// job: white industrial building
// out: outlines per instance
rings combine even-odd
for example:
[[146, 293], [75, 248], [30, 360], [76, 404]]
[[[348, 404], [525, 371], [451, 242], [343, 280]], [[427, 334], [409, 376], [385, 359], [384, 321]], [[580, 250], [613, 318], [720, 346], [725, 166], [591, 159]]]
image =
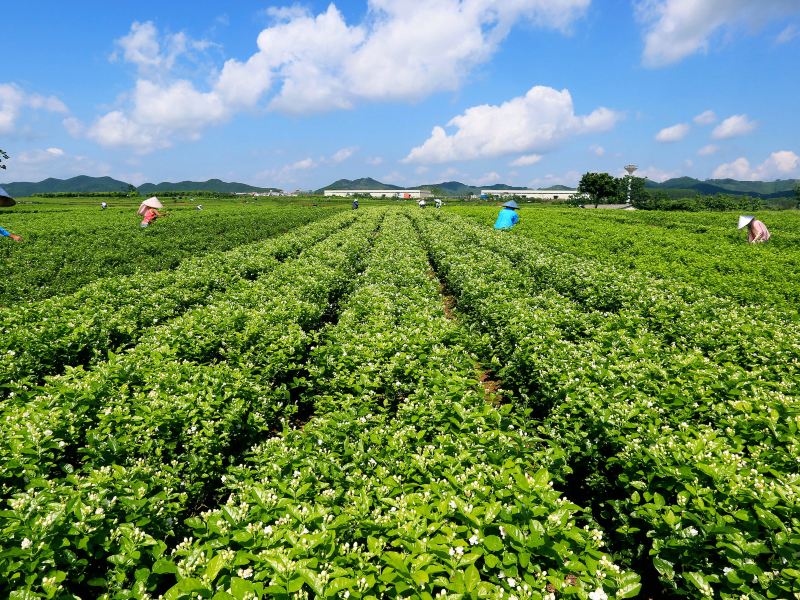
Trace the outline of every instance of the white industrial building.
[[363, 196], [366, 195], [377, 198], [418, 199], [432, 197], [432, 193], [428, 190], [414, 189], [399, 190], [387, 189], [382, 190], [324, 190], [324, 196], [334, 196], [345, 197], [357, 195]]
[[519, 189], [482, 189], [480, 195], [495, 196], [513, 196], [543, 200], [567, 200], [578, 194], [578, 190], [541, 190]]

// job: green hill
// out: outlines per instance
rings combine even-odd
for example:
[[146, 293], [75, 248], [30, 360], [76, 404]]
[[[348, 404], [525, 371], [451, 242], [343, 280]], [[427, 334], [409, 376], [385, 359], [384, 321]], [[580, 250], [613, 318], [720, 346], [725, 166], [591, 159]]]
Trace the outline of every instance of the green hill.
[[720, 194], [743, 195], [764, 198], [779, 198], [792, 197], [794, 193], [794, 188], [800, 180], [778, 180], [770, 182], [754, 181], [741, 181], [730, 179], [711, 179], [703, 181], [688, 177], [681, 177], [667, 180], [660, 183], [649, 180], [645, 184], [648, 189], [663, 191], [671, 197], [689, 197], [697, 195], [711, 195]]
[[48, 178], [39, 182], [16, 182], [1, 184], [11, 196], [18, 197], [30, 196], [34, 194], [67, 192], [72, 193], [105, 192], [127, 192], [130, 184], [108, 177], [93, 177], [82, 175], [67, 179]]
[[326, 190], [395, 190], [404, 189], [402, 187], [382, 183], [372, 178], [367, 177], [353, 180], [343, 179], [338, 180], [329, 185], [317, 190], [316, 193], [322, 194]]
[[277, 191], [277, 188], [267, 188], [257, 187], [246, 184], [234, 182], [225, 182], [218, 179], [211, 179], [203, 182], [189, 181], [183, 181], [174, 183], [170, 182], [162, 182], [158, 184], [146, 183], [138, 187], [137, 190], [141, 195], [152, 195], [160, 192], [175, 191], [208, 191], [220, 193], [239, 193], [258, 192]]

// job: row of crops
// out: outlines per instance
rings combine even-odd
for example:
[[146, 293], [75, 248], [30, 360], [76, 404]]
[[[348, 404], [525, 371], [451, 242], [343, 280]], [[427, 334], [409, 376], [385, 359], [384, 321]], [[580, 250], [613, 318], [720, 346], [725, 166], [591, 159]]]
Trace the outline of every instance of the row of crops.
[[[732, 298], [743, 304], [764, 304], [783, 310], [797, 318], [800, 290], [795, 283], [800, 275], [800, 233], [800, 216], [794, 211], [771, 212], [763, 216], [773, 234], [769, 244], [751, 246], [746, 243], [746, 232], [736, 229], [736, 213], [696, 213], [690, 214], [643, 211], [639, 212], [541, 208], [525, 208], [522, 212], [522, 221], [513, 233], [536, 239], [542, 247], [621, 266], [626, 269], [647, 273], [675, 284], [698, 284], [717, 295]], [[495, 208], [472, 208], [459, 211], [489, 226], [496, 215]]]
[[135, 207], [115, 208], [102, 211], [97, 207], [35, 213], [0, 211], [0, 225], [26, 239], [22, 244], [0, 243], [0, 306], [14, 307], [37, 300], [74, 292], [99, 278], [172, 269], [188, 259], [209, 253], [227, 250], [289, 231], [299, 225], [329, 216], [340, 209], [324, 208], [233, 206], [216, 205], [204, 211], [175, 210], [151, 228], [141, 229]]
[[783, 310], [746, 306], [688, 282], [665, 282], [551, 248], [522, 231], [497, 232], [449, 212], [374, 209], [335, 214], [267, 240], [185, 262], [170, 272], [108, 278], [2, 316], [0, 403], [0, 595], [21, 598], [112, 598], [409, 597], [581, 599], [652, 597], [786, 598], [800, 595], [800, 528], [796, 402], [800, 347], [799, 327]]

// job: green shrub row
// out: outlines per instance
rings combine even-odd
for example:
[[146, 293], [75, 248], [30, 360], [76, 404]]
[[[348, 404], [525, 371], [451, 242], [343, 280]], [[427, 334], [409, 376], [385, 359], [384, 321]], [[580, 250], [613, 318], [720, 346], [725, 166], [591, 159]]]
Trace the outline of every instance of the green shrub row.
[[[247, 281], [260, 277], [274, 269], [281, 261], [296, 255], [307, 245], [316, 242], [352, 221], [349, 212], [297, 229], [266, 241], [245, 245], [223, 253], [213, 253], [187, 260], [173, 271], [106, 278], [93, 282], [74, 294], [53, 298], [21, 307], [0, 310], [0, 356], [7, 357], [0, 365], [0, 397], [7, 395], [13, 386], [19, 394], [21, 385], [39, 383], [42, 377], [69, 366], [85, 365], [106, 358], [109, 351], [116, 352], [135, 342], [151, 327], [162, 324], [193, 307], [211, 302], [237, 284], [247, 288]], [[293, 218], [283, 225], [294, 225]]]
[[550, 448], [525, 434], [509, 407], [491, 407], [477, 381], [473, 359], [460, 344], [463, 331], [445, 317], [442, 299], [423, 247], [406, 218], [397, 213], [388, 217], [368, 266], [345, 303], [337, 323], [328, 328], [309, 362], [308, 393], [316, 399], [313, 420], [255, 447], [248, 466], [234, 471], [227, 485], [232, 493], [225, 505], [189, 520], [193, 535], [177, 545], [158, 568], [172, 572], [177, 582], [163, 597], [267, 598], [310, 597], [340, 598], [433, 597], [466, 598], [633, 598], [640, 588], [636, 575], [619, 568], [603, 549], [602, 533], [584, 511], [551, 487]]
[[[521, 239], [488, 230], [470, 231], [469, 225], [455, 219], [434, 220], [418, 218], [436, 265], [457, 296], [459, 307], [481, 337], [482, 354], [494, 362], [505, 384], [518, 388], [542, 418], [538, 433], [561, 447], [572, 474], [561, 479], [572, 498], [589, 502], [597, 518], [612, 530], [612, 547], [627, 555], [626, 565], [661, 581], [663, 591], [689, 597], [782, 598], [799, 592], [797, 564], [800, 559], [800, 512], [798, 508], [797, 444], [794, 439], [798, 423], [796, 376], [798, 346], [791, 326], [767, 310], [749, 319], [744, 333], [724, 328], [735, 320], [738, 307], [693, 289], [666, 290], [654, 282], [586, 261], [571, 263], [541, 247], [534, 255]], [[536, 281], [535, 273], [548, 273]]]
[[380, 213], [361, 214], [355, 224], [280, 265], [269, 274], [236, 290], [224, 301], [196, 309], [151, 332], [136, 346], [87, 372], [79, 369], [50, 379], [39, 395], [3, 418], [2, 460], [9, 467], [3, 474], [3, 490], [12, 492], [0, 517], [0, 530], [4, 543], [0, 557], [0, 592], [35, 597], [88, 597], [109, 594], [136, 581], [147, 587], [157, 586], [160, 575], [156, 564], [172, 537], [181, 531], [183, 518], [206, 503], [215, 504], [220, 479], [245, 448], [282, 427], [282, 420], [293, 413], [291, 390], [295, 371], [301, 371], [316, 328], [323, 322], [337, 296], [345, 292], [367, 254]]
[[0, 244], [0, 306], [15, 308], [33, 301], [74, 292], [98, 278], [173, 269], [185, 260], [206, 253], [228, 250], [240, 245], [257, 241], [288, 231], [297, 226], [331, 215], [337, 209], [321, 208], [312, 210], [292, 208], [246, 207], [222, 207], [201, 211], [177, 210], [146, 229], [141, 230], [134, 206], [125, 209], [101, 211], [97, 208], [84, 208], [56, 213], [20, 213], [2, 217], [4, 227], [22, 236], [26, 242], [19, 244]]

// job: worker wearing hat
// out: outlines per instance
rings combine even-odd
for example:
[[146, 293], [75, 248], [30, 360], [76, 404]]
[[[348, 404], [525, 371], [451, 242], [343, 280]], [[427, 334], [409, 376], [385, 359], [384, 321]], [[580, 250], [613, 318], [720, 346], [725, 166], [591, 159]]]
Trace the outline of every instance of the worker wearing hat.
[[748, 243], [760, 243], [765, 242], [770, 239], [771, 236], [765, 224], [753, 216], [740, 216], [738, 222], [738, 230], [748, 226]]
[[493, 228], [500, 230], [504, 230], [511, 229], [515, 224], [519, 222], [519, 215], [515, 212], [519, 210], [519, 206], [516, 201], [512, 200], [503, 204]]
[[12, 233], [8, 231], [1, 227], [0, 228], [0, 237], [8, 237], [18, 242], [22, 242], [23, 240], [21, 236]]

